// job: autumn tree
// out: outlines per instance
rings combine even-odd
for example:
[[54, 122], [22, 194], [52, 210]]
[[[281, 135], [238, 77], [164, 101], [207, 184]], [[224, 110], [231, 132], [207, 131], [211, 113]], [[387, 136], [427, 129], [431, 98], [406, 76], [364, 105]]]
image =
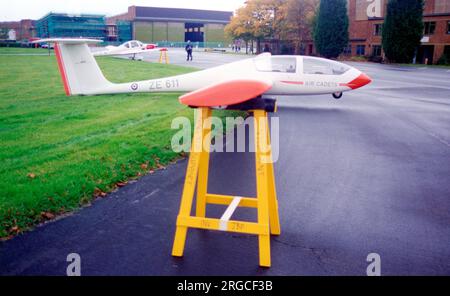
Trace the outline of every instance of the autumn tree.
[[281, 22], [283, 22], [284, 18], [278, 16], [278, 12], [282, 6], [287, 0], [248, 0], [245, 6], [237, 10], [235, 15], [233, 16], [229, 25], [225, 29], [230, 36], [236, 39], [241, 39], [249, 41], [254, 39], [257, 43], [258, 52], [259, 52], [261, 41], [265, 39], [276, 39], [276, 36], [279, 36], [283, 28]]
[[311, 30], [315, 13], [320, 0], [288, 0], [281, 8], [282, 13], [281, 14], [285, 19], [281, 28], [283, 33], [281, 39], [286, 40], [290, 40], [294, 43], [295, 53], [297, 54], [301, 54], [301, 49], [303, 48], [305, 40], [310, 40], [311, 36]]
[[311, 22], [316, 8], [320, 0], [249, 0], [244, 7], [237, 10], [230, 23], [225, 30], [233, 39], [242, 39], [247, 42], [255, 40], [257, 43], [258, 53], [261, 48], [261, 41], [266, 40], [270, 40], [274, 46], [273, 50], [276, 54], [280, 52], [279, 45], [279, 41], [287, 41], [295, 43], [296, 52], [300, 54], [300, 49], [304, 40], [309, 39], [311, 30]]
[[254, 39], [254, 21], [251, 12], [247, 6], [245, 6], [238, 9], [228, 25], [225, 28], [226, 34], [236, 40], [240, 39], [244, 40], [246, 47], [246, 53], [248, 53], [248, 43]]
[[321, 0], [320, 3], [318, 13], [316, 17], [313, 35], [315, 45], [318, 53], [327, 58], [335, 58], [339, 56], [347, 45], [349, 39], [348, 26], [349, 24], [347, 12], [347, 0]]

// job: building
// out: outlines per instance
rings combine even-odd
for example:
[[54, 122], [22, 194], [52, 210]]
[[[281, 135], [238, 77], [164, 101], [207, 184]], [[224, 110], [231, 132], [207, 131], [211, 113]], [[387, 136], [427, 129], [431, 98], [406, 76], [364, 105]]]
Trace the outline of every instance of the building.
[[36, 21], [36, 26], [37, 36], [41, 38], [60, 37], [73, 37], [77, 38], [82, 37], [100, 39], [105, 39], [106, 33], [106, 20], [104, 15], [92, 15], [86, 14], [76, 15], [61, 13], [50, 13]]
[[[348, 0], [349, 28], [350, 45], [345, 49], [345, 54], [355, 56], [382, 57], [381, 37], [382, 27], [386, 10], [387, 0]], [[423, 16], [424, 26], [424, 35], [421, 41], [421, 45], [417, 52], [416, 63], [426, 63], [430, 64], [435, 63], [446, 51], [450, 56], [450, 0], [425, 0], [425, 4]]]
[[190, 41], [194, 42], [207, 43], [209, 42], [222, 44], [227, 47], [232, 41], [225, 35], [224, 28], [228, 24], [233, 13], [229, 12], [204, 10], [184, 9], [165, 8], [130, 6], [127, 13], [122, 14], [107, 18], [108, 34], [108, 39], [113, 41], [116, 36], [120, 35], [120, 21], [122, 26], [128, 22], [131, 24], [131, 33], [132, 39], [136, 39], [144, 42], [153, 43], [168, 42], [173, 43]]
[[11, 36], [14, 36], [17, 41], [29, 40], [30, 39], [36, 37], [35, 21], [28, 19], [23, 20], [14, 22], [0, 22], [0, 40], [6, 40], [11, 39]]

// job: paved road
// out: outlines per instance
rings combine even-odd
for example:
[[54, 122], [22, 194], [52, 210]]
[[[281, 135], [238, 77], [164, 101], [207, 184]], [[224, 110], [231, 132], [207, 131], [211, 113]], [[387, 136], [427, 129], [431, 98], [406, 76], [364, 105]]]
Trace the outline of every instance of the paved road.
[[[184, 160], [152, 175], [148, 175], [69, 217], [45, 225], [0, 245], [0, 274], [65, 274], [67, 254], [74, 252], [81, 254], [83, 275], [365, 275], [367, 265], [366, 256], [373, 251], [381, 255], [383, 275], [450, 275], [450, 73], [441, 69], [426, 69], [368, 64], [353, 64], [375, 79], [372, 84], [360, 90], [345, 94], [341, 100], [333, 100], [330, 95], [311, 97], [280, 97], [279, 112], [281, 143], [279, 159], [275, 166], [282, 230], [281, 236], [272, 238], [272, 268], [258, 269], [257, 238], [252, 236], [194, 230], [189, 232], [184, 259], [172, 259], [170, 252], [186, 164]], [[212, 155], [210, 192], [246, 195], [254, 194], [253, 157], [247, 153], [220, 153]], [[194, 66], [204, 67], [221, 63], [221, 55], [195, 54]], [[235, 218], [254, 219], [256, 214], [251, 210], [238, 210]], [[207, 214], [218, 217], [224, 209], [219, 207], [210, 207]], [[172, 62], [183, 59], [182, 53], [171, 52]], [[243, 57], [226, 56], [227, 61]]]
[[[183, 66], [187, 66], [204, 69], [228, 63], [251, 57], [243, 54], [223, 54], [218, 52], [214, 53], [208, 53], [203, 50], [199, 49], [195, 49], [193, 53], [193, 61], [186, 61], [187, 55], [184, 49], [176, 48], [169, 48], [168, 55], [170, 63]], [[145, 61], [150, 62], [158, 62], [160, 54], [158, 51], [139, 55], [135, 57]], [[127, 59], [131, 58], [131, 56], [121, 56]]]

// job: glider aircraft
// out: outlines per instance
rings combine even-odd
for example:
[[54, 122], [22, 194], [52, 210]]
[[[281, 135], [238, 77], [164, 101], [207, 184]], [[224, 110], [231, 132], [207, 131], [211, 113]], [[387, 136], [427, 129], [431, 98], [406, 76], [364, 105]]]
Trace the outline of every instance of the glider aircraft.
[[362, 87], [372, 81], [368, 76], [355, 68], [339, 62], [315, 57], [303, 56], [272, 56], [267, 53], [251, 58], [192, 73], [157, 79], [124, 83], [112, 83], [105, 78], [87, 44], [101, 41], [90, 39], [66, 39], [62, 38], [38, 40], [42, 42], [50, 42], [55, 43], [55, 51], [66, 94], [71, 95], [91, 95], [125, 93], [162, 92], [181, 92], [186, 93], [179, 98], [181, 103], [192, 107], [212, 107], [223, 108], [230, 105], [239, 104], [258, 97], [271, 97], [279, 95], [304, 95], [331, 94], [337, 99], [341, 97], [343, 92], [349, 91]]
[[94, 51], [93, 54], [95, 56], [102, 56], [131, 55], [133, 60], [136, 59], [137, 54], [147, 53], [160, 50], [156, 44], [145, 44], [137, 40], [132, 40], [122, 44], [118, 46], [106, 46], [105, 50], [98, 51]]

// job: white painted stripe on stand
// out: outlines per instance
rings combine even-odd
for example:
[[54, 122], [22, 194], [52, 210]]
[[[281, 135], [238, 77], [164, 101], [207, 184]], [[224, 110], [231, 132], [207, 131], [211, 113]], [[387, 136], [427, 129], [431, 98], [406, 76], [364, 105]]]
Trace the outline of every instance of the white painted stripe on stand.
[[219, 230], [224, 231], [226, 231], [228, 222], [230, 219], [232, 215], [238, 206], [242, 198], [243, 197], [235, 196], [232, 201], [220, 219], [220, 221]]

